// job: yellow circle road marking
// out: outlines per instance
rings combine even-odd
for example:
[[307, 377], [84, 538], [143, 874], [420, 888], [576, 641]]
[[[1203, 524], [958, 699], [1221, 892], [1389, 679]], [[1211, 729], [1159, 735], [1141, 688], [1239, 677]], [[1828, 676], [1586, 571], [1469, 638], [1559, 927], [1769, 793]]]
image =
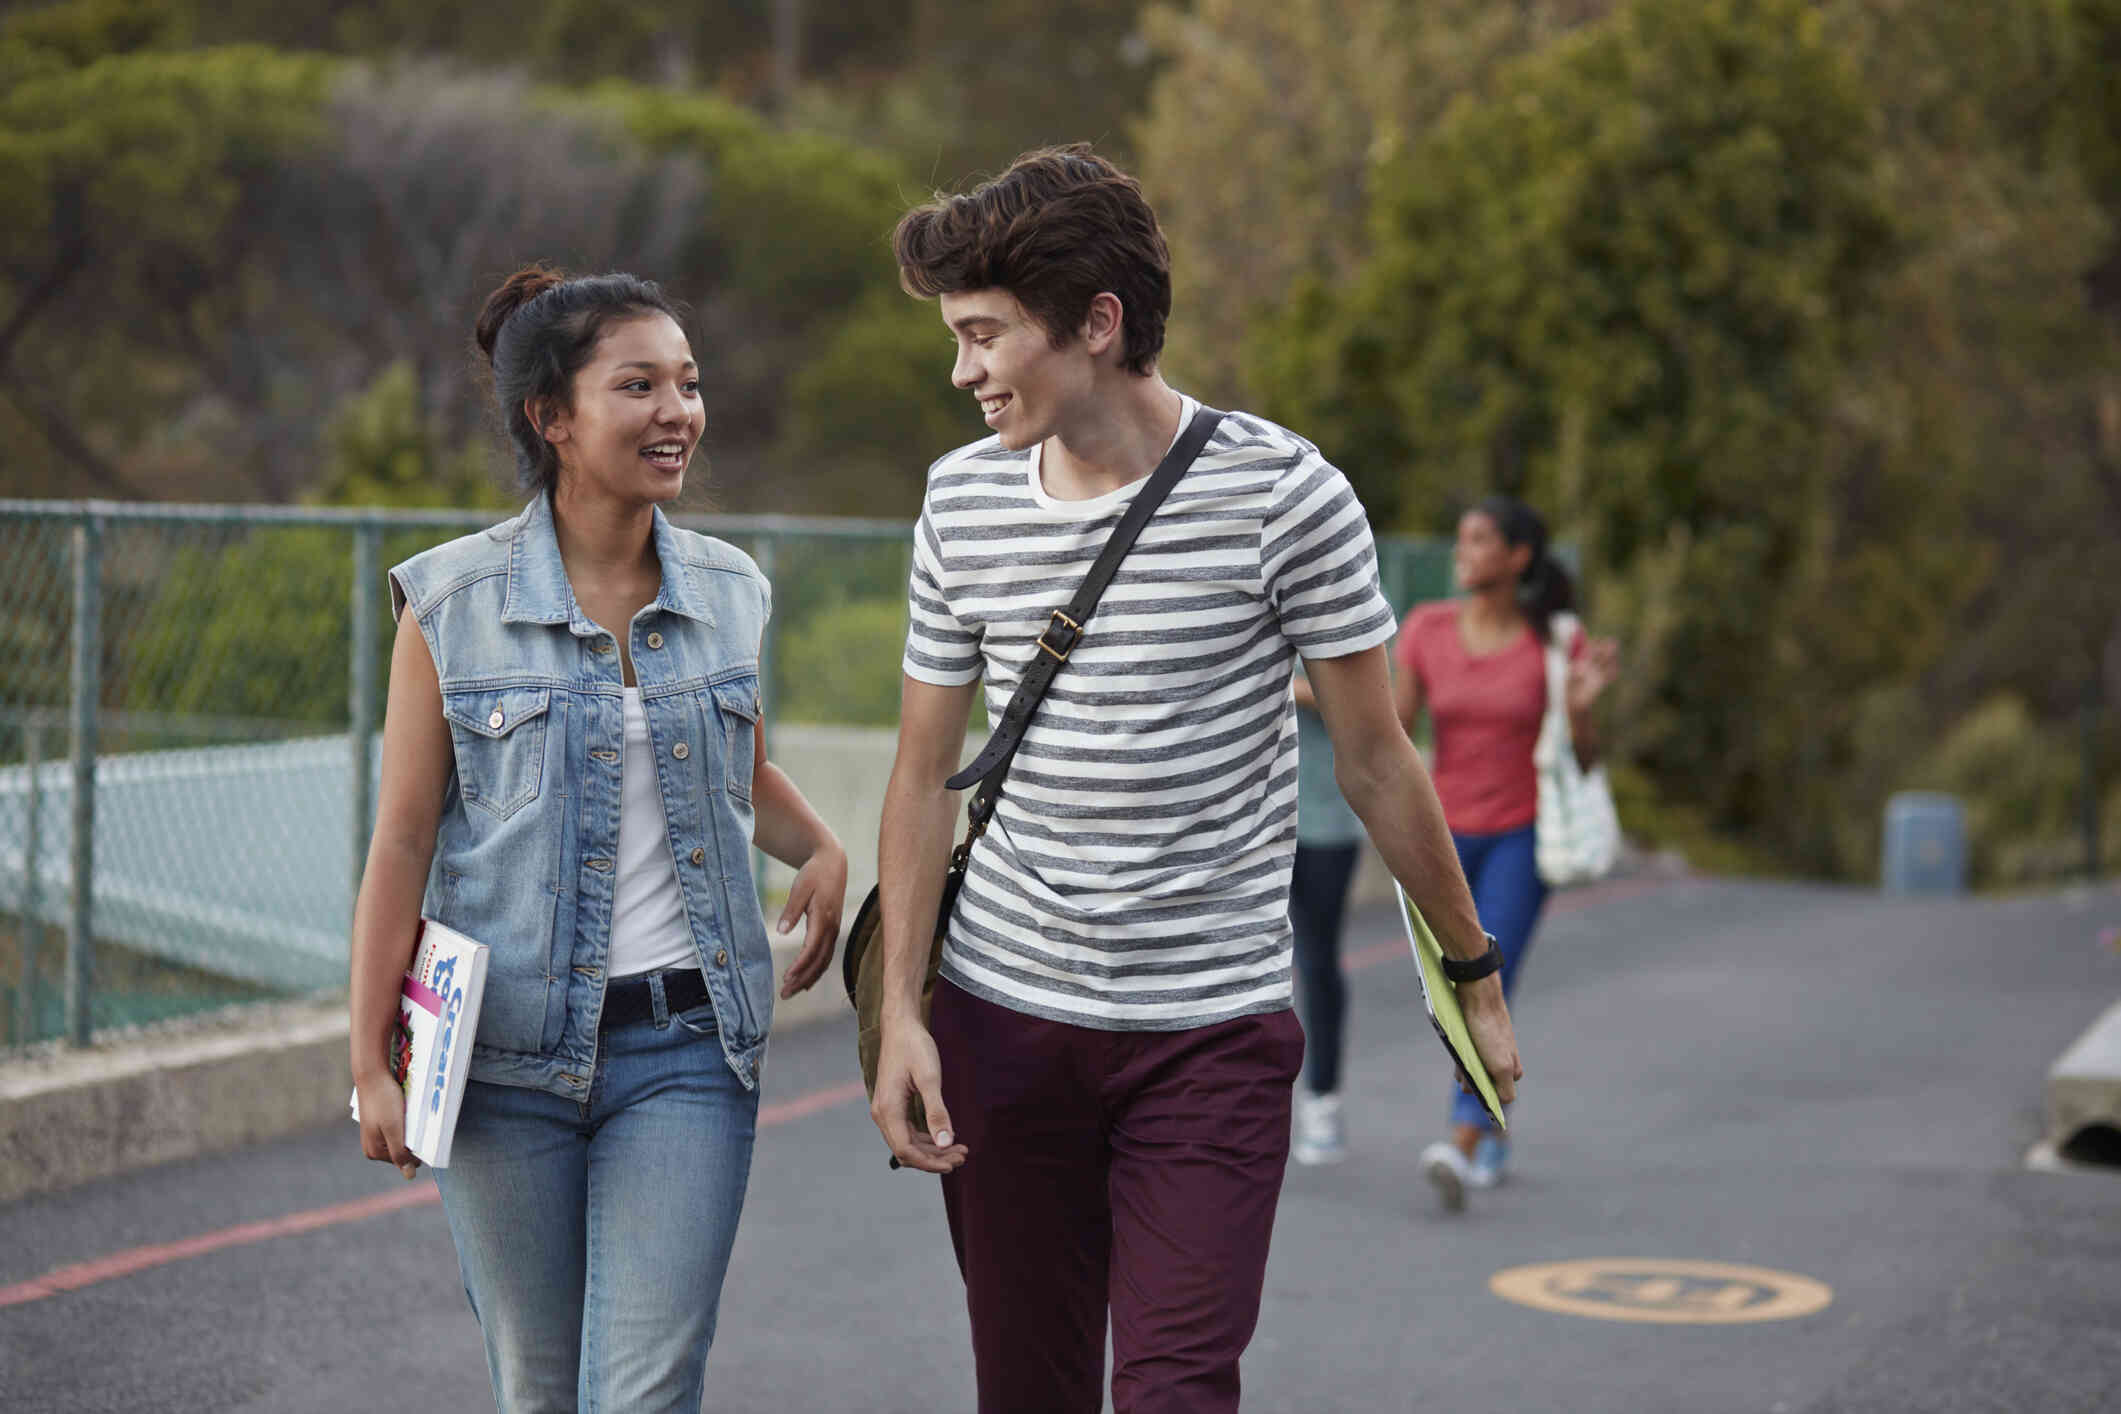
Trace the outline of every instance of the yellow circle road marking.
[[1774, 1270], [1709, 1261], [1611, 1258], [1537, 1264], [1506, 1269], [1491, 1277], [1490, 1289], [1503, 1299], [1547, 1311], [1607, 1320], [1683, 1324], [1733, 1324], [1797, 1318], [1815, 1313], [1832, 1302], [1832, 1288], [1810, 1278]]

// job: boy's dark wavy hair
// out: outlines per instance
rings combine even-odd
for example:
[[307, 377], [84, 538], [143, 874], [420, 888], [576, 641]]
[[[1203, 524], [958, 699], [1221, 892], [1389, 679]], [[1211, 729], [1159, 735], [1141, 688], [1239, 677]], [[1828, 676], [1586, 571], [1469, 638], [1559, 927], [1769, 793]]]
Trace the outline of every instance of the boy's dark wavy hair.
[[1138, 183], [1084, 143], [1036, 150], [1020, 157], [1001, 175], [962, 195], [944, 195], [905, 214], [894, 232], [894, 249], [906, 292], [923, 298], [990, 288], [1008, 291], [1049, 335], [1055, 347], [1064, 347], [1083, 325], [1095, 295], [1109, 291], [1121, 301], [1124, 367], [1140, 375], [1151, 373], [1161, 353], [1171, 302], [1170, 261], [1166, 242]]

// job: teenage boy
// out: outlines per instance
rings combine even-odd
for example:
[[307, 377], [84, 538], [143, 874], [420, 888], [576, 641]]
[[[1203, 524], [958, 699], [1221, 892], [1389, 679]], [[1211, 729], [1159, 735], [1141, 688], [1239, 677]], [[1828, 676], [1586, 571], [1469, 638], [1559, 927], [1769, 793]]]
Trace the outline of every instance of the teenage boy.
[[[908, 212], [894, 238], [907, 291], [936, 298], [958, 349], [952, 382], [976, 398], [994, 435], [935, 462], [917, 528], [898, 749], [880, 825], [885, 1004], [872, 1116], [901, 1163], [939, 1175], [970, 1314], [981, 1412], [1098, 1411], [1108, 1309], [1120, 1414], [1236, 1410], [1239, 1358], [1255, 1326], [1304, 1038], [1291, 1009], [1288, 893], [1295, 842], [1296, 749], [1291, 670], [1300, 653], [1333, 743], [1339, 787], [1455, 959], [1489, 953], [1428, 776], [1394, 714], [1384, 646], [1395, 632], [1364, 514], [1343, 476], [1309, 443], [1264, 419], [1232, 412], [1144, 529], [1032, 718], [955, 905], [927, 1025], [919, 997], [960, 799], [943, 784], [959, 764], [974, 694], [983, 677], [994, 720], [1120, 516], [1196, 410], [1156, 369], [1170, 303], [1168, 249], [1136, 182], [1082, 145], [1027, 154], [991, 183]], [[1506, 1099], [1521, 1073], [1499, 979], [1492, 973], [1459, 989], [1478, 1049]], [[914, 1095], [925, 1104], [925, 1132], [906, 1113]]]

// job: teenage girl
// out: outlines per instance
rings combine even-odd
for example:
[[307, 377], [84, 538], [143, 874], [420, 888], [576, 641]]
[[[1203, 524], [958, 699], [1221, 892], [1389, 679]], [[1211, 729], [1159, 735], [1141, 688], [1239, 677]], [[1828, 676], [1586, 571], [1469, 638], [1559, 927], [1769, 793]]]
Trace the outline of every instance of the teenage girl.
[[[1573, 586], [1564, 568], [1549, 554], [1545, 522], [1525, 504], [1500, 494], [1483, 500], [1460, 517], [1454, 549], [1454, 573], [1462, 597], [1418, 606], [1405, 618], [1395, 647], [1397, 712], [1411, 735], [1419, 712], [1428, 710], [1434, 739], [1431, 773], [1482, 923], [1499, 941], [1505, 997], [1511, 996], [1548, 890], [1534, 863], [1537, 778], [1533, 757], [1547, 703], [1546, 657], [1554, 616], [1573, 606]], [[1508, 1149], [1477, 1097], [1459, 1091], [1452, 1100], [1450, 1137], [1426, 1148], [1421, 1165], [1448, 1210], [1462, 1208], [1467, 1188], [1488, 1188], [1502, 1180]], [[1586, 770], [1596, 761], [1599, 743], [1592, 708], [1617, 672], [1617, 645], [1579, 635], [1568, 647], [1567, 702], [1574, 750]]]
[[780, 989], [784, 997], [813, 983], [831, 960], [848, 863], [835, 836], [761, 749], [760, 645], [772, 591], [752, 560], [729, 544], [673, 527], [659, 508], [677, 496], [704, 427], [697, 362], [674, 309], [654, 284], [624, 274], [572, 279], [536, 266], [515, 274], [488, 299], [476, 327], [530, 503], [515, 519], [422, 553], [389, 572], [398, 625], [389, 683], [376, 825], [356, 909], [352, 949], [351, 1050], [366, 1155], [413, 1176], [417, 1162], [404, 1147], [404, 1098], [385, 1064], [401, 981], [424, 914], [491, 948], [475, 1048], [449, 1166], [436, 1175], [502, 1414], [583, 1409], [698, 1412], [721, 1288], [748, 1180], [772, 990], [772, 956], [751, 869], [752, 844], [799, 870], [778, 926], [807, 917], [807, 936]]

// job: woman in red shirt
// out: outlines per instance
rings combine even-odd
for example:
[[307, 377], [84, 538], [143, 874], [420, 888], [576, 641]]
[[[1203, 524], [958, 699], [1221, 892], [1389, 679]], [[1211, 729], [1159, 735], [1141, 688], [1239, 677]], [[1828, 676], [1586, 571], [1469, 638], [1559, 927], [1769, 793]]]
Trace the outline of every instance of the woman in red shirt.
[[[1454, 550], [1454, 572], [1462, 597], [1414, 607], [1403, 623], [1395, 648], [1399, 716], [1411, 735], [1418, 714], [1426, 707], [1433, 727], [1432, 777], [1484, 926], [1495, 936], [1504, 959], [1504, 995], [1510, 994], [1548, 890], [1535, 865], [1536, 772], [1533, 756], [1547, 702], [1546, 656], [1552, 616], [1573, 607], [1573, 585], [1548, 551], [1546, 526], [1538, 515], [1518, 500], [1500, 495], [1485, 499], [1460, 517]], [[1462, 1208], [1467, 1187], [1489, 1188], [1500, 1180], [1508, 1151], [1476, 1096], [1454, 1096], [1451, 1137], [1424, 1150], [1421, 1165], [1449, 1210]], [[1617, 645], [1579, 633], [1568, 649], [1567, 703], [1575, 752], [1587, 770], [1597, 756], [1597, 737], [1590, 709], [1617, 672]]]

